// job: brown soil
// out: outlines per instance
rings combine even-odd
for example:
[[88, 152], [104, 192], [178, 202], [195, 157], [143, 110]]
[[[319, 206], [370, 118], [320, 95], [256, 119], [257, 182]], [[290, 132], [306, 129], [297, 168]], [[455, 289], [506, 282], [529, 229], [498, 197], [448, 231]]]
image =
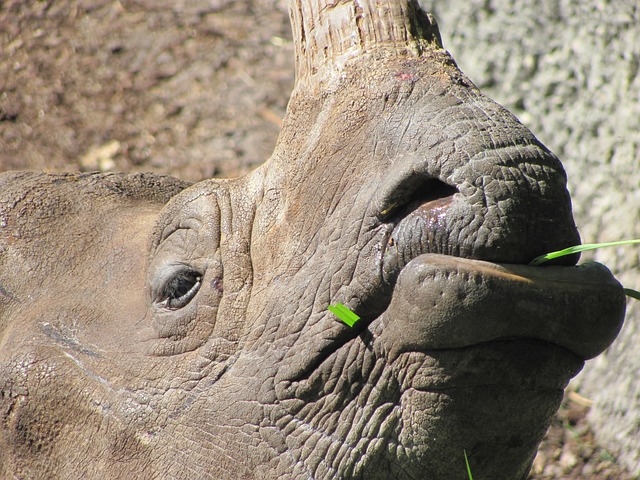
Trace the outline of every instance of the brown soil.
[[239, 1], [235, 0], [148, 0], [126, 1], [99, 0], [35, 1], [10, 0], [0, 3], [0, 169], [36, 169], [50, 171], [158, 171], [193, 181], [216, 175], [232, 177], [264, 161], [272, 151], [293, 82], [290, 29], [283, 2], [264, 0]]
[[[0, 6], [0, 171], [23, 169], [51, 171], [155, 171], [194, 181], [213, 176], [236, 176], [251, 169], [268, 158], [274, 146], [293, 81], [293, 52], [284, 0], [91, 0], [41, 1], [6, 0]], [[585, 401], [567, 396], [540, 449], [533, 468], [532, 479], [631, 479], [605, 450], [598, 447], [587, 424]]]
[[603, 448], [599, 446], [589, 426], [587, 416], [591, 401], [581, 396], [570, 388], [566, 393], [562, 404], [541, 444], [530, 475], [530, 480], [631, 480], [638, 477], [633, 476], [618, 464], [613, 456]]

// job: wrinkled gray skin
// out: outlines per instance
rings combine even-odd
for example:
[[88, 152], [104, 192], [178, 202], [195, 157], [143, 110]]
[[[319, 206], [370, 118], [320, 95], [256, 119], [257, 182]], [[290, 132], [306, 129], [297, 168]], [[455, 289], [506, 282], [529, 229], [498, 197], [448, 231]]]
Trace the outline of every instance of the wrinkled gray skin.
[[[584, 241], [599, 242], [640, 237], [640, 3], [626, 0], [565, 2], [550, 0], [535, 2], [524, 0], [453, 0], [420, 2], [432, 7], [441, 25], [446, 45], [466, 72], [497, 99], [503, 101], [559, 154], [567, 171], [575, 218]], [[588, 417], [598, 444], [612, 454], [633, 476], [640, 472], [640, 355], [636, 352], [640, 341], [640, 302], [629, 300], [624, 327], [611, 348], [588, 365], [573, 385], [586, 397], [594, 401]], [[600, 249], [588, 255], [609, 266], [623, 285], [633, 288], [640, 286], [640, 251], [630, 245], [621, 249]]]
[[[347, 2], [331, 9], [317, 1], [290, 4], [297, 51], [297, 82], [273, 158], [248, 176], [234, 180], [210, 180], [190, 186], [158, 176], [7, 174], [0, 176], [0, 478], [128, 478], [301, 479], [358, 478], [367, 479], [464, 478], [463, 450], [468, 453], [477, 478], [523, 479], [569, 378], [613, 341], [624, 316], [624, 293], [603, 266], [534, 268], [525, 266], [534, 256], [578, 242], [561, 163], [512, 116], [478, 91], [440, 46], [436, 26], [409, 1], [388, 3], [412, 37], [404, 45], [374, 44], [374, 2]], [[342, 302], [363, 318], [352, 329], [328, 312], [327, 305]], [[340, 42], [355, 24], [360, 39], [355, 49]]]

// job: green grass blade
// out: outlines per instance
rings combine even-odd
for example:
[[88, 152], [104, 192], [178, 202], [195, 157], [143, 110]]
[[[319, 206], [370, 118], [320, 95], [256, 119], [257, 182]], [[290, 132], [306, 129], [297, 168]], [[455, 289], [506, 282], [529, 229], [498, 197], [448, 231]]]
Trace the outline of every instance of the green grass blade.
[[637, 300], [640, 300], [640, 292], [629, 288], [624, 288], [624, 291], [626, 295]]
[[540, 265], [550, 260], [564, 256], [595, 249], [614, 246], [633, 244], [640, 244], [640, 239], [633, 239], [635, 240], [630, 240], [611, 242], [579, 245], [571, 247], [558, 251], [553, 252], [537, 257], [529, 263], [535, 266]]
[[353, 324], [361, 318], [348, 308], [342, 304], [337, 304], [336, 306], [340, 309], [342, 318], [349, 326], [353, 326]]
[[328, 310], [330, 311], [351, 328], [360, 318], [360, 317], [341, 303], [337, 303], [336, 305], [329, 305]]
[[463, 450], [464, 456], [468, 474], [469, 480], [473, 480], [472, 472], [471, 471], [470, 466], [466, 452], [466, 450]]

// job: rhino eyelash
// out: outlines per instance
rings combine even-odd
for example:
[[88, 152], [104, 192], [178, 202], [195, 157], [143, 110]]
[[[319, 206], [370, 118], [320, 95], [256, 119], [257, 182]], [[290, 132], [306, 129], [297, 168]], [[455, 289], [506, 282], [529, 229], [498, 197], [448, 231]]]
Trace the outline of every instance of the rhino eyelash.
[[202, 274], [197, 271], [189, 269], [182, 269], [177, 271], [167, 279], [156, 296], [154, 302], [158, 307], [170, 310], [177, 310], [186, 306], [195, 296], [201, 287], [202, 281]]

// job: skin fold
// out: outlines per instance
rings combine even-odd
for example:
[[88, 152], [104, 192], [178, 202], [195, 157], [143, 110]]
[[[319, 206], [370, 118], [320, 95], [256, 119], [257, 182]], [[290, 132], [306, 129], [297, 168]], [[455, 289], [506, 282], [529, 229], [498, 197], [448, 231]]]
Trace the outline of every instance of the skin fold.
[[[85, 175], [7, 174], [0, 176], [0, 478], [418, 479], [463, 477], [465, 450], [478, 478], [524, 479], [568, 380], [612, 342], [621, 327], [625, 304], [623, 289], [603, 265], [573, 267], [576, 257], [546, 268], [525, 266], [535, 256], [579, 242], [561, 163], [514, 116], [479, 92], [442, 47], [435, 22], [412, 2], [313, 2], [290, 2], [297, 57], [296, 84], [273, 157], [249, 175], [235, 180], [207, 180], [190, 186], [175, 179], [152, 175]], [[328, 312], [327, 305], [340, 302], [362, 318], [352, 329]]]

